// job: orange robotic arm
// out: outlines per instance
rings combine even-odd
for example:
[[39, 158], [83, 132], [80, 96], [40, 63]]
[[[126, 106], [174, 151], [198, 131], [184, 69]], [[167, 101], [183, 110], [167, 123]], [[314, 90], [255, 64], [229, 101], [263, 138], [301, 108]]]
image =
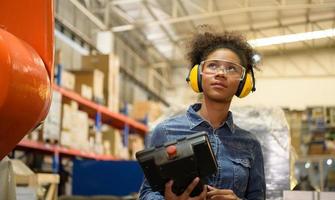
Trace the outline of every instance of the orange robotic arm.
[[53, 4], [53, 0], [36, 0], [32, 1], [12, 0], [7, 0], [0, 3], [0, 160], [9, 153], [22, 138], [39, 124], [46, 116], [50, 107], [51, 97], [51, 86], [53, 78], [54, 46], [54, 25]]

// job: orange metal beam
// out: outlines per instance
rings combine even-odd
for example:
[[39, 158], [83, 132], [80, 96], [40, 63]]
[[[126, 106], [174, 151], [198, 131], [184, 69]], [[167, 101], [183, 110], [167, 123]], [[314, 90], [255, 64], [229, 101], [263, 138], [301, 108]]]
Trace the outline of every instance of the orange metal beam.
[[47, 144], [40, 142], [33, 141], [27, 140], [23, 140], [18, 144], [17, 145], [16, 149], [28, 149], [33, 150], [40, 151], [53, 154], [59, 154], [67, 156], [76, 156], [84, 158], [99, 160], [119, 160], [119, 159], [113, 156], [105, 155], [101, 155], [93, 153], [89, 153], [85, 152], [75, 149], [67, 148], [58, 146], [58, 145]]

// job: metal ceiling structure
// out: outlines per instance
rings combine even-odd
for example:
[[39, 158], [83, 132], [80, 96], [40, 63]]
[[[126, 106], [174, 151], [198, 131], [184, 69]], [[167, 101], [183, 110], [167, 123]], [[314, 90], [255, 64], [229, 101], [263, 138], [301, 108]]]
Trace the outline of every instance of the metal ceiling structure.
[[[69, 0], [72, 4], [89, 18], [96, 26], [99, 30], [109, 30], [122, 37], [140, 54], [145, 50], [147, 54], [148, 62], [151, 66], [162, 74], [169, 74], [175, 67], [183, 67], [187, 64], [184, 59], [183, 44], [196, 29], [200, 25], [205, 24], [209, 24], [218, 29], [240, 31], [244, 33], [248, 39], [254, 39], [267, 37], [335, 28], [335, 0], [224, 0]], [[299, 49], [335, 48], [335, 37], [330, 37], [322, 39], [269, 46], [257, 48], [259, 52], [264, 55], [280, 55], [287, 51]], [[335, 76], [335, 68], [331, 73]]]
[[[335, 20], [335, 1], [331, 1], [293, 0], [289, 1], [281, 0], [246, 0], [228, 1], [210, 0], [206, 1], [202, 0], [193, 1], [187, 0], [125, 0], [101, 1], [85, 1], [88, 10], [93, 10], [95, 15], [108, 22], [107, 27], [117, 34], [122, 34], [128, 32], [140, 33], [145, 36], [143, 43], [150, 48], [155, 48], [163, 58], [163, 62], [159, 62], [161, 67], [165, 60], [170, 60], [169, 64], [164, 65], [164, 67], [173, 67], [184, 66], [183, 55], [181, 47], [184, 41], [195, 31], [197, 26], [203, 24], [210, 24], [226, 30], [236, 30], [244, 32], [248, 38], [253, 39], [273, 36], [334, 28]], [[259, 49], [264, 53], [279, 49], [281, 51], [294, 48], [313, 48], [326, 45], [334, 44], [334, 39], [329, 43], [327, 39], [309, 42], [301, 42], [291, 45], [276, 45]], [[112, 20], [119, 17], [120, 21]], [[105, 15], [98, 15], [103, 12]]]

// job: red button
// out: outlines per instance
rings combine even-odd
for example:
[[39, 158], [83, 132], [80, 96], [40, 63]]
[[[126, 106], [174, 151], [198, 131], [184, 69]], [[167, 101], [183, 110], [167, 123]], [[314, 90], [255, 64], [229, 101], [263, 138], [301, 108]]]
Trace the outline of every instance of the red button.
[[177, 149], [175, 145], [171, 145], [167, 147], [166, 150], [166, 151], [170, 158], [176, 156], [177, 152]]

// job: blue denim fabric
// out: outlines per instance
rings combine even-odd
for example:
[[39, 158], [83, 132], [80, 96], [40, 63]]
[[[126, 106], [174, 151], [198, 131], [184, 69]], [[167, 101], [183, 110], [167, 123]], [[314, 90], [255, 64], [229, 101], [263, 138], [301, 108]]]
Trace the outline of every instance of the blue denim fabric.
[[[174, 140], [200, 131], [204, 131], [208, 132], [208, 136], [214, 152], [216, 156], [218, 164], [218, 172], [211, 177], [210, 176], [207, 184], [217, 188], [233, 190], [236, 195], [241, 199], [254, 200], [264, 200], [266, 191], [262, 151], [260, 144], [256, 138], [248, 132], [236, 126], [233, 122], [232, 112], [228, 112], [228, 117], [226, 122], [222, 124], [219, 128], [213, 129], [210, 124], [198, 115], [197, 111], [201, 108], [201, 104], [195, 104], [190, 106], [186, 114], [180, 115], [166, 120], [156, 126], [152, 133], [149, 146], [156, 146], [164, 143], [168, 141]], [[165, 199], [157, 192], [153, 192], [145, 179], [140, 190], [140, 200], [152, 200]]]

